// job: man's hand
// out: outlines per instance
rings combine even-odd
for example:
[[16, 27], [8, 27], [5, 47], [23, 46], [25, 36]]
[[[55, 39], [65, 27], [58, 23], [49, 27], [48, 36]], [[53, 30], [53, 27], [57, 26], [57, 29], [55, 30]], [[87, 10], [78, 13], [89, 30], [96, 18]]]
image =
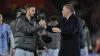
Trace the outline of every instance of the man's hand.
[[47, 49], [44, 45], [43, 49], [46, 53]]
[[52, 31], [55, 32], [60, 32], [62, 31], [58, 28], [52, 28]]
[[46, 28], [46, 22], [45, 21], [41, 19], [41, 21], [39, 21], [39, 23], [42, 27]]
[[11, 48], [10, 53], [12, 56], [13, 56], [15, 52], [14, 53], [14, 48]]

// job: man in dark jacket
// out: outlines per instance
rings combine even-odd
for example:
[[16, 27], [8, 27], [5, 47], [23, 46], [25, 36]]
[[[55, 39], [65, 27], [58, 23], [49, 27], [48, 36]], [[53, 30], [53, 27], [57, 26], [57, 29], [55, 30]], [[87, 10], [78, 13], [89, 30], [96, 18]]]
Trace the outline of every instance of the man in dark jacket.
[[71, 4], [68, 4], [64, 5], [62, 13], [63, 14], [63, 18], [61, 20], [61, 22], [60, 22], [58, 27], [60, 28], [52, 28], [52, 31], [55, 32], [61, 32], [61, 37], [62, 35], [60, 50], [58, 56], [80, 56], [80, 46], [79, 39], [80, 37], [79, 32], [80, 34], [79, 30], [80, 26], [79, 28], [79, 19], [72, 13], [74, 13], [74, 9], [72, 5]]
[[41, 20], [40, 22], [39, 20], [39, 24], [36, 24], [36, 21], [33, 19], [31, 19], [32, 15], [33, 17], [35, 13], [35, 6], [31, 5], [26, 5], [25, 7], [26, 13], [25, 17], [24, 15], [19, 18], [21, 19], [18, 19], [16, 28], [15, 41], [15, 48], [16, 52], [15, 50], [15, 56], [34, 56], [34, 52], [36, 49], [36, 45], [40, 46], [40, 47], [44, 48], [45, 52], [47, 49], [45, 46], [45, 45], [37, 33], [39, 30], [44, 29], [46, 28], [46, 24], [45, 21]]

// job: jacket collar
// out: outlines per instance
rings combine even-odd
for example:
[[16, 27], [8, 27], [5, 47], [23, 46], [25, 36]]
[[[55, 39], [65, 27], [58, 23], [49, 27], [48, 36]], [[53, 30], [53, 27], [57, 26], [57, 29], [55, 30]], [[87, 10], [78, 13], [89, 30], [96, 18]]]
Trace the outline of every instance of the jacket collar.
[[26, 22], [27, 21], [30, 25], [34, 25], [34, 23], [32, 19], [33, 18], [31, 18], [30, 22], [24, 14], [24, 18]]

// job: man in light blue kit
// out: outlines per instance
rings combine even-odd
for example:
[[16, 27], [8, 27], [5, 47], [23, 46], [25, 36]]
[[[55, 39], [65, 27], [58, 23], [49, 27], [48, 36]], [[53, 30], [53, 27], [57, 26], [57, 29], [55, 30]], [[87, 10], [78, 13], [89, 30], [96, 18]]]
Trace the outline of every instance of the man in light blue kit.
[[[11, 55], [13, 55], [14, 54], [14, 38], [13, 38], [13, 35], [10, 26], [7, 24], [6, 23], [3, 23], [2, 19], [3, 20], [2, 14], [0, 14], [0, 56], [8, 56], [9, 55], [9, 52], [10, 52]], [[8, 47], [8, 39], [10, 37], [11, 47]], [[10, 51], [9, 51], [9, 48], [10, 48]]]

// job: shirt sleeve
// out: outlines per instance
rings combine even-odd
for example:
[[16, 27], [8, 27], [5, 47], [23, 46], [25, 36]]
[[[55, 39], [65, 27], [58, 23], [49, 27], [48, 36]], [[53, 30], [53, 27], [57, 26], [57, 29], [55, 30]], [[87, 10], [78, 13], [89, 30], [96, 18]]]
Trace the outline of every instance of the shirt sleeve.
[[14, 39], [13, 34], [9, 25], [8, 25], [7, 29], [8, 35], [9, 38], [10, 36], [11, 48], [14, 48]]

